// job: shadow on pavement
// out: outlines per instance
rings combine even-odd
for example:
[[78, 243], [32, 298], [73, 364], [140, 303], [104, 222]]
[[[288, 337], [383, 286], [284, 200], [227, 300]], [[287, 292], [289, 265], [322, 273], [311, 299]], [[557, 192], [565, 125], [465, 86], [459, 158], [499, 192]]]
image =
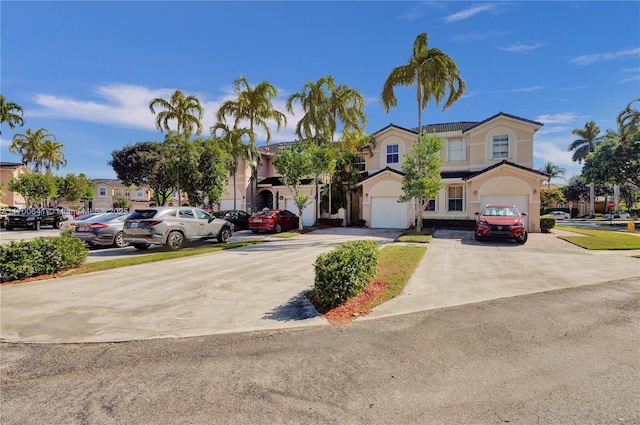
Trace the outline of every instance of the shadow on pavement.
[[285, 322], [303, 320], [320, 316], [322, 315], [317, 311], [313, 305], [305, 296], [306, 291], [302, 291], [293, 297], [285, 304], [277, 307], [263, 316], [263, 319], [275, 320]]

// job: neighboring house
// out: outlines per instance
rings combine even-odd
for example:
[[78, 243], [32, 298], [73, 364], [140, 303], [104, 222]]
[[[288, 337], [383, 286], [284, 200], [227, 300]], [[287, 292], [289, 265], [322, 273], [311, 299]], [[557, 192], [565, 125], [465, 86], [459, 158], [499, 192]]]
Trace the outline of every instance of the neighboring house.
[[0, 162], [0, 184], [4, 184], [3, 193], [1, 203], [8, 206], [27, 207], [25, 199], [19, 194], [9, 190], [9, 182], [10, 178], [16, 178], [22, 174], [31, 174], [31, 172], [27, 166], [22, 163], [8, 162]]
[[[536, 132], [543, 124], [501, 112], [480, 122], [461, 122], [423, 126], [423, 130], [434, 132], [446, 142], [441, 154], [443, 159], [441, 171], [443, 187], [430, 203], [423, 219], [472, 220], [486, 203], [513, 203], [523, 212], [527, 213], [527, 224], [529, 232], [539, 232], [540, 190], [548, 175], [533, 168], [533, 139]], [[397, 203], [402, 191], [402, 164], [405, 155], [409, 155], [418, 136], [417, 129], [406, 129], [392, 124], [372, 134], [376, 142], [369, 153], [360, 155], [358, 166], [362, 172], [362, 181], [354, 188], [348, 217], [353, 221], [363, 218], [369, 228], [407, 228], [414, 224], [414, 207], [409, 203]], [[256, 210], [263, 207], [284, 208], [297, 212], [291, 192], [280, 182], [272, 164], [273, 155], [286, 143], [261, 148], [262, 164], [258, 172]], [[236, 195], [240, 208], [250, 211], [245, 202], [250, 198], [250, 169], [241, 163], [236, 178]], [[312, 224], [315, 208], [312, 203], [305, 211], [303, 219], [305, 225]], [[229, 209], [234, 199], [230, 189], [221, 202], [221, 209]], [[314, 184], [311, 179], [303, 188], [306, 193], [312, 193]], [[228, 189], [232, 187], [231, 179]]]
[[131, 209], [139, 207], [148, 207], [152, 198], [152, 191], [146, 186], [139, 187], [133, 186], [127, 186], [119, 180], [115, 179], [94, 179], [94, 198], [90, 201], [89, 210], [104, 209], [108, 209], [113, 208], [114, 203], [119, 198], [123, 198], [129, 200], [131, 204]]

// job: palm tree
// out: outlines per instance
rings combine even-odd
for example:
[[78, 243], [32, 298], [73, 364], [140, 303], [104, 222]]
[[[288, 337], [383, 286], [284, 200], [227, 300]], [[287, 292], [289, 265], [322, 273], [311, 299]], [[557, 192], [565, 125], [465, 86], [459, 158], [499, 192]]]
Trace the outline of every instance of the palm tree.
[[549, 175], [549, 177], [547, 185], [550, 186], [551, 179], [556, 178], [564, 177], [566, 173], [566, 169], [560, 167], [554, 164], [550, 161], [546, 161], [545, 165], [538, 170]]
[[7, 102], [4, 96], [0, 94], [0, 124], [7, 122], [11, 130], [14, 130], [16, 125], [22, 126], [24, 125], [23, 112], [23, 108], [19, 105], [13, 102]]
[[226, 150], [230, 155], [230, 159], [228, 167], [233, 179], [233, 197], [234, 203], [233, 210], [237, 209], [236, 202], [236, 177], [238, 164], [241, 159], [244, 162], [250, 161], [253, 155], [250, 147], [242, 141], [242, 137], [249, 134], [249, 129], [245, 128], [237, 128], [235, 127], [231, 129], [224, 123], [218, 121], [211, 129], [211, 134], [215, 137], [218, 130], [220, 130], [222, 134], [218, 139], [222, 143]]
[[600, 130], [594, 121], [590, 121], [585, 124], [585, 127], [581, 129], [577, 128], [572, 130], [572, 133], [580, 138], [575, 140], [569, 145], [568, 151], [574, 151], [572, 159], [575, 162], [581, 163], [586, 158], [588, 154], [594, 151], [596, 147], [602, 140], [599, 136]]
[[58, 142], [54, 135], [49, 133], [47, 129], [42, 128], [34, 132], [32, 129], [28, 128], [24, 134], [18, 134], [14, 135], [12, 143], [9, 147], [9, 151], [13, 153], [17, 153], [22, 156], [22, 162], [26, 164], [33, 164], [34, 172], [40, 172], [47, 163], [49, 168], [53, 166], [57, 168], [61, 165], [66, 165], [66, 160], [60, 151], [65, 146]]
[[169, 121], [176, 120], [177, 124], [176, 132], [183, 133], [188, 137], [193, 134], [195, 129], [195, 135], [200, 135], [203, 129], [200, 121], [203, 116], [203, 108], [198, 98], [194, 95], [187, 96], [180, 90], [176, 90], [169, 100], [158, 98], [153, 99], [149, 104], [149, 108], [152, 114], [156, 114], [155, 108], [160, 108], [165, 109], [158, 113], [156, 119], [156, 128], [161, 131], [165, 130], [170, 131]]
[[39, 158], [40, 164], [40, 169], [45, 169], [47, 174], [51, 174], [52, 167], [58, 170], [61, 166], [64, 167], [67, 165], [67, 161], [62, 151], [66, 147], [61, 143], [51, 139], [45, 139], [41, 146]]
[[[572, 133], [580, 138], [575, 140], [569, 145], [568, 151], [573, 151], [572, 161], [580, 163], [588, 156], [588, 154], [594, 151], [598, 144], [602, 142], [602, 138], [599, 138], [600, 130], [594, 121], [588, 121], [583, 129], [576, 128], [572, 130]], [[593, 217], [595, 213], [595, 186], [594, 182], [590, 182], [590, 215]]]
[[617, 117], [617, 122], [619, 127], [619, 131], [622, 143], [626, 146], [626, 138], [634, 133], [639, 131], [640, 125], [640, 111], [630, 106], [635, 102], [639, 102], [640, 98], [637, 98], [630, 102], [627, 106]]
[[227, 116], [234, 117], [234, 127], [238, 128], [241, 121], [245, 120], [249, 122], [249, 137], [250, 143], [249, 148], [252, 156], [251, 163], [252, 168], [250, 202], [249, 212], [253, 212], [255, 205], [255, 188], [260, 157], [257, 153], [255, 128], [260, 127], [266, 132], [266, 145], [271, 139], [270, 128], [267, 121], [272, 119], [277, 125], [277, 131], [287, 124], [286, 116], [273, 107], [272, 101], [278, 94], [277, 89], [266, 80], [252, 88], [245, 76], [241, 76], [233, 82], [234, 90], [237, 95], [236, 100], [229, 100], [222, 103], [216, 115], [218, 121], [225, 123]]
[[406, 65], [397, 67], [392, 70], [384, 84], [381, 99], [387, 114], [391, 108], [397, 106], [397, 100], [394, 94], [394, 87], [399, 86], [411, 87], [416, 84], [418, 111], [418, 131], [421, 132], [421, 116], [422, 110], [426, 109], [432, 97], [438, 106], [448, 92], [448, 97], [444, 105], [443, 110], [447, 109], [461, 97], [466, 88], [466, 84], [460, 76], [457, 65], [454, 60], [437, 48], [429, 48], [428, 42], [429, 38], [428, 34], [423, 33], [418, 35], [414, 42], [412, 54]]

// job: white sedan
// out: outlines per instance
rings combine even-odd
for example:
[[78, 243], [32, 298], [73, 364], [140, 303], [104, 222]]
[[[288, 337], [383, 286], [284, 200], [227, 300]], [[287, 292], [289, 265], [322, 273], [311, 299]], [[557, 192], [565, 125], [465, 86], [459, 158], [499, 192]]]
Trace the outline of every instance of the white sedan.
[[571, 216], [570, 214], [563, 211], [552, 211], [544, 215], [551, 216], [552, 216], [556, 218], [556, 220], [566, 220], [571, 218]]

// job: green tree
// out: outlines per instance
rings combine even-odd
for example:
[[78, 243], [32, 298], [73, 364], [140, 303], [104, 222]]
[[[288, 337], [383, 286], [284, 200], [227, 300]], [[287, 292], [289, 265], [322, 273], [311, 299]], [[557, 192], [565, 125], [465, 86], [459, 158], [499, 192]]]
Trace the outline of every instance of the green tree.
[[626, 139], [639, 131], [640, 127], [640, 110], [632, 107], [633, 103], [640, 102], [640, 98], [636, 98], [626, 106], [624, 110], [619, 113], [616, 120], [618, 124], [622, 143], [624, 146], [626, 143]]
[[575, 162], [582, 163], [586, 158], [589, 153], [594, 151], [597, 145], [603, 140], [599, 138], [600, 129], [594, 121], [588, 121], [583, 129], [577, 128], [570, 131], [579, 138], [573, 141], [569, 146], [568, 150], [573, 152], [572, 160]]
[[563, 177], [566, 173], [566, 169], [560, 167], [556, 165], [550, 161], [546, 161], [545, 165], [538, 170], [549, 175], [548, 181], [547, 185], [550, 186], [551, 179]]
[[548, 188], [540, 190], [540, 200], [543, 207], [547, 206], [552, 202], [565, 202], [566, 200], [565, 195], [563, 190], [559, 188]]
[[163, 109], [156, 117], [156, 128], [162, 132], [163, 130], [172, 131], [168, 121], [176, 121], [176, 132], [186, 134], [188, 138], [193, 134], [200, 135], [202, 131], [202, 125], [200, 121], [203, 116], [203, 108], [197, 96], [193, 95], [186, 96], [181, 90], [176, 90], [168, 100], [161, 98], [155, 98], [149, 104], [149, 108], [152, 114], [156, 115], [156, 108]]
[[22, 174], [16, 178], [11, 177], [9, 180], [9, 190], [18, 193], [24, 197], [29, 206], [39, 206], [48, 198], [56, 198], [56, 182], [54, 177], [50, 175], [36, 174]]
[[[233, 180], [233, 210], [237, 209], [236, 182], [238, 164], [242, 160], [245, 164], [250, 161], [253, 155], [257, 155], [257, 152], [251, 153], [251, 147], [246, 144], [242, 141], [243, 136], [248, 136], [250, 131], [246, 128], [240, 128], [234, 127], [231, 129], [224, 123], [218, 121], [211, 129], [211, 134], [215, 137], [228, 153], [227, 168]], [[220, 130], [220, 137], [216, 136]]]
[[156, 205], [164, 206], [170, 198], [174, 188], [175, 180], [172, 176], [171, 165], [173, 158], [171, 149], [163, 143], [148, 141], [126, 146], [119, 150], [115, 150], [111, 152], [112, 159], [107, 162], [114, 170], [117, 176], [125, 185], [148, 186], [153, 192], [153, 200]]
[[276, 123], [278, 132], [287, 123], [286, 116], [274, 108], [272, 101], [278, 94], [277, 89], [266, 80], [252, 88], [245, 76], [241, 77], [233, 82], [234, 90], [237, 95], [236, 99], [223, 102], [216, 115], [218, 122], [226, 123], [226, 117], [234, 118], [234, 127], [239, 129], [241, 121], [246, 120], [249, 124], [250, 151], [252, 155], [251, 162], [252, 173], [251, 177], [250, 204], [249, 212], [253, 212], [255, 208], [255, 191], [257, 176], [257, 171], [260, 164], [260, 157], [257, 153], [256, 142], [256, 128], [262, 128], [266, 133], [266, 145], [271, 139], [271, 132], [267, 120], [272, 120]]
[[328, 149], [307, 143], [297, 142], [290, 146], [280, 150], [274, 159], [273, 163], [276, 170], [281, 176], [283, 182], [291, 191], [294, 195], [295, 202], [298, 209], [299, 221], [299, 229], [303, 230], [303, 213], [305, 208], [312, 203], [314, 198], [300, 193], [300, 188], [302, 179], [310, 178], [315, 175], [325, 172], [331, 172], [335, 164]]
[[429, 47], [429, 35], [423, 32], [415, 39], [411, 56], [406, 65], [399, 66], [393, 69], [384, 84], [381, 99], [386, 112], [397, 105], [397, 99], [394, 93], [394, 87], [399, 86], [411, 87], [416, 84], [416, 90], [418, 110], [418, 131], [420, 132], [422, 127], [421, 120], [422, 111], [426, 109], [432, 98], [438, 106], [448, 94], [443, 110], [447, 109], [460, 99], [466, 88], [466, 84], [461, 77], [456, 63], [453, 59], [437, 48]]
[[63, 199], [70, 203], [76, 203], [81, 200], [88, 200], [93, 198], [94, 194], [94, 181], [90, 179], [83, 173], [77, 175], [70, 173], [63, 177], [61, 176], [56, 177], [56, 185], [57, 201], [59, 202]]
[[[204, 197], [203, 202], [210, 208], [219, 203], [228, 181], [228, 165], [231, 161], [230, 159], [231, 155], [218, 140], [211, 138], [198, 139], [202, 147], [201, 154], [198, 163], [198, 168], [201, 179], [198, 186], [202, 192]], [[235, 193], [234, 195], [234, 209], [235, 207]]]
[[24, 112], [22, 107], [16, 103], [7, 101], [4, 95], [0, 94], [0, 124], [7, 123], [12, 131], [14, 130], [16, 125], [23, 126], [24, 122], [23, 116]]
[[640, 132], [628, 135], [625, 144], [622, 143], [620, 136], [614, 132], [608, 131], [602, 142], [586, 157], [582, 173], [585, 178], [589, 181], [607, 182], [614, 183], [629, 183], [640, 187]]
[[422, 132], [413, 147], [410, 155], [405, 155], [404, 161], [402, 165], [402, 169], [405, 174], [402, 179], [402, 186], [403, 194], [399, 197], [398, 202], [402, 203], [411, 202], [415, 202], [416, 208], [416, 229], [419, 233], [422, 228], [423, 215], [428, 205], [429, 199], [435, 198], [438, 192], [443, 186], [441, 182], [441, 165], [442, 159], [440, 152], [444, 146], [444, 141], [434, 134], [429, 134]]
[[123, 197], [117, 197], [113, 204], [113, 208], [116, 208], [124, 210], [128, 210], [131, 206], [131, 202], [127, 199]]
[[41, 172], [44, 168], [50, 172], [51, 167], [59, 168], [61, 166], [66, 166], [67, 161], [61, 151], [64, 149], [64, 145], [58, 142], [55, 136], [46, 129], [42, 128], [34, 132], [32, 129], [28, 128], [24, 134], [15, 134], [12, 143], [9, 147], [9, 151], [21, 155], [23, 163], [33, 166], [33, 171], [37, 173]]

